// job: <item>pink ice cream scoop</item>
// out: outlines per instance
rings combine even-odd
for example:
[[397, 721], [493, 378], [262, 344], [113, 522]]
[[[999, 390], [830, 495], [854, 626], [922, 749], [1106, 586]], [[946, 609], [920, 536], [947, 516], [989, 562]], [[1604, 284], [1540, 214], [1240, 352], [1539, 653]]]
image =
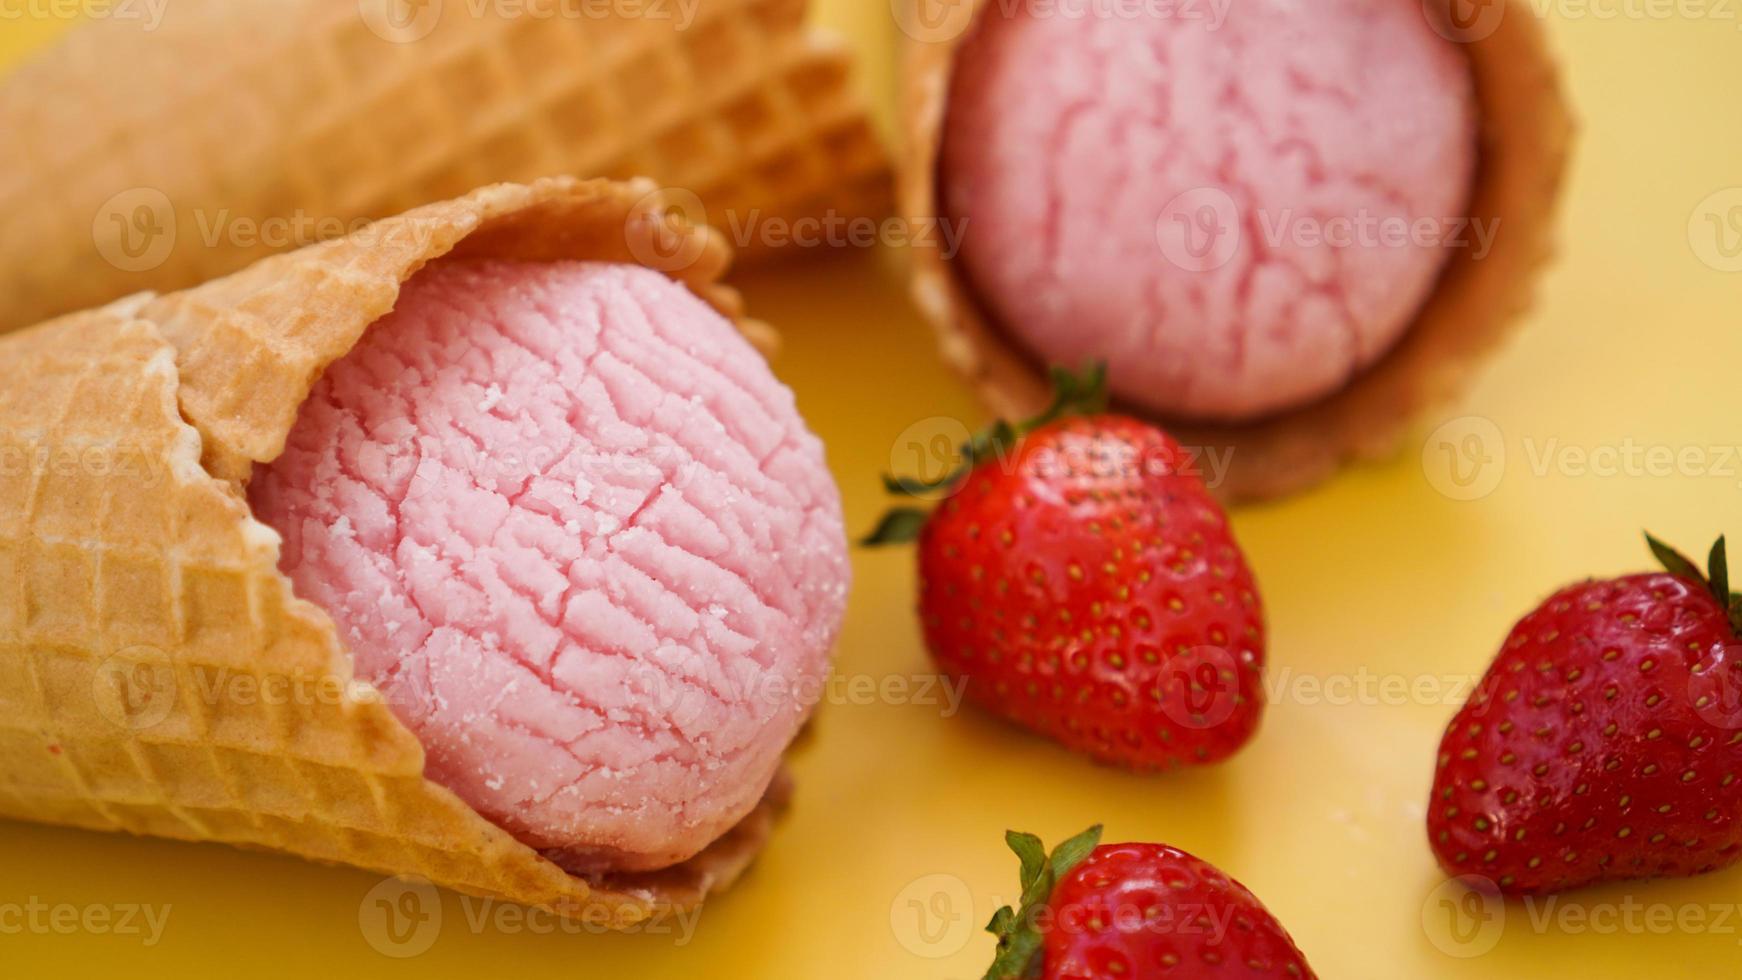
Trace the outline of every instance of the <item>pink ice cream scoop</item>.
[[1235, 0], [1197, 5], [989, 3], [958, 54], [941, 147], [940, 194], [947, 217], [966, 222], [960, 261], [983, 306], [1002, 330], [1038, 360], [1071, 365], [1106, 359], [1116, 396], [1164, 415], [1230, 422], [1254, 418], [1329, 395], [1385, 353], [1405, 332], [1455, 247], [1479, 245], [1466, 217], [1476, 158], [1473, 83], [1465, 56], [1435, 31], [1412, 0]]
[[257, 470], [249, 492], [256, 514], [284, 537], [282, 566], [300, 593], [333, 616], [363, 678], [375, 684], [427, 750], [426, 773], [483, 814], [574, 872], [655, 870], [695, 855], [753, 809], [822, 688], [850, 581], [838, 491], [787, 390], [729, 322], [674, 281], [642, 267], [577, 263], [534, 264], [451, 262], [430, 267], [404, 286], [397, 307], [319, 380], [277, 462]]

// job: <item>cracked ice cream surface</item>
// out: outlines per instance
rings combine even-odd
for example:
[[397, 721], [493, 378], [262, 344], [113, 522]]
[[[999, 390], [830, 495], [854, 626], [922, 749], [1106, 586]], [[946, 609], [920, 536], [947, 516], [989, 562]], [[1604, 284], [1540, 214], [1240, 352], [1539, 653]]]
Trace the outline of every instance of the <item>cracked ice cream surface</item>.
[[[1105, 358], [1115, 396], [1163, 414], [1230, 421], [1256, 417], [1329, 395], [1395, 345], [1431, 291], [1448, 256], [1446, 238], [1476, 239], [1464, 223], [1476, 159], [1474, 95], [1467, 60], [1406, 0], [1230, 0], [1224, 22], [1208, 17], [1044, 14], [1034, 4], [990, 5], [958, 55], [939, 165], [944, 214], [967, 222], [960, 261], [990, 315], [1008, 335], [1040, 360], [1070, 365]], [[1436, 223], [1410, 232], [1398, 224], [1419, 219]], [[1106, 8], [1105, 1], [1056, 9]]]
[[655, 869], [691, 857], [745, 816], [757, 802], [824, 683], [850, 580], [838, 491], [787, 390], [730, 323], [674, 281], [641, 267], [577, 263], [532, 264], [449, 262], [426, 269], [405, 286], [397, 306], [318, 381], [279, 460], [257, 470], [249, 493], [257, 515], [284, 537], [282, 567], [299, 592], [332, 615], [362, 677], [377, 685], [427, 750], [426, 774], [504, 828], [576, 872]]

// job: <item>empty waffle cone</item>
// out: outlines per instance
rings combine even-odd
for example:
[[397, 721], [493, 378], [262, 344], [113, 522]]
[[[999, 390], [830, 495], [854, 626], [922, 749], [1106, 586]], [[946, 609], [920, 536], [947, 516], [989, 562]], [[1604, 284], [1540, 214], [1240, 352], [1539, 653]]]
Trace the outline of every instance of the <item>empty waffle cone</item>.
[[[241, 485], [254, 464], [277, 457], [315, 380], [395, 304], [401, 284], [427, 264], [448, 256], [536, 261], [574, 259], [655, 264], [730, 317], [739, 313], [736, 295], [715, 282], [729, 256], [721, 239], [661, 210], [650, 185], [560, 179], [489, 188], [378, 223], [351, 236], [266, 260], [237, 275], [175, 295], [138, 297], [0, 338], [0, 343], [0, 594], [0, 817], [268, 849], [431, 881], [461, 892], [540, 906], [621, 928], [695, 904], [739, 875], [764, 845], [787, 790], [781, 775], [746, 820], [691, 860], [663, 871], [586, 879], [570, 875], [424, 777], [424, 749], [373, 687], [359, 680], [327, 614], [297, 596], [278, 570], [279, 536], [252, 517]], [[642, 261], [657, 246], [671, 262]]]
[[[1497, 224], [1491, 251], [1478, 258], [1468, 248], [1451, 257], [1434, 292], [1404, 336], [1389, 353], [1335, 394], [1303, 407], [1237, 425], [1154, 418], [1154, 413], [1115, 403], [1115, 409], [1162, 423], [1184, 444], [1218, 454], [1229, 466], [1215, 492], [1233, 502], [1279, 497], [1311, 487], [1350, 461], [1385, 458], [1397, 452], [1417, 418], [1457, 397], [1482, 361], [1498, 347], [1532, 302], [1535, 280], [1552, 255], [1555, 212], [1574, 127], [1539, 20], [1523, 0], [1481, 5], [1433, 0], [1423, 10], [1436, 18], [1436, 29], [1468, 52], [1479, 110], [1479, 161], [1468, 217]], [[938, 330], [943, 356], [973, 385], [990, 410], [1009, 417], [1032, 415], [1050, 400], [1046, 368], [1009, 340], [975, 297], [965, 275], [935, 244], [918, 243], [912, 255], [912, 288], [917, 304]], [[902, 27], [911, 40], [903, 70], [901, 125], [904, 142], [898, 164], [899, 208], [908, 220], [919, 223], [943, 214], [938, 185], [939, 156], [956, 50], [991, 4], [988, 0], [941, 6], [925, 0], [902, 0]]]
[[[838, 40], [805, 25], [806, 0], [650, 0], [588, 17], [594, 7], [554, 0], [507, 4], [381, 0], [178, 0], [162, 7], [162, 22], [119, 16], [83, 26], [0, 84], [0, 207], [10, 218], [0, 257], [0, 332], [140, 291], [184, 288], [241, 268], [265, 255], [340, 236], [359, 224], [491, 184], [564, 174], [613, 178], [645, 177], [695, 194], [719, 228], [808, 217], [881, 215], [889, 206], [888, 162], [849, 74], [850, 57]], [[739, 244], [749, 259], [766, 252], [755, 235]]]

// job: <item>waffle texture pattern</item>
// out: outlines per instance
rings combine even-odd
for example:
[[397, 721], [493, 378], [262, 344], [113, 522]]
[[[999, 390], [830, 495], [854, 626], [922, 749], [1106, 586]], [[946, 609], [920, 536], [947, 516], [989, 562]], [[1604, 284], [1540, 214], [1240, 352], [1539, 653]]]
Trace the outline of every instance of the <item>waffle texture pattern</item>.
[[[0, 256], [0, 332], [141, 291], [187, 288], [271, 254], [345, 234], [362, 222], [454, 197], [486, 184], [568, 174], [589, 178], [650, 177], [707, 210], [713, 226], [751, 228], [806, 217], [881, 215], [890, 195], [887, 158], [851, 79], [849, 54], [839, 40], [806, 25], [806, 0], [701, 0], [687, 21], [682, 3], [643, 4], [641, 15], [585, 16], [599, 6], [552, 0], [510, 4], [389, 0], [177, 0], [164, 6], [161, 23], [119, 17], [84, 25], [0, 84], [0, 208], [9, 216]], [[740, 248], [753, 259], [774, 236], [750, 234]]]

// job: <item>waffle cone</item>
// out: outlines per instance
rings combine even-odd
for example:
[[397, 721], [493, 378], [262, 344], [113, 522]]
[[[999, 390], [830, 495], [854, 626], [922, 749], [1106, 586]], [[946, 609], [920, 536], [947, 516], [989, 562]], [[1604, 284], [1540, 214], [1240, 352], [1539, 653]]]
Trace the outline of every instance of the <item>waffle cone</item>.
[[353, 235], [266, 260], [234, 276], [166, 297], [140, 296], [0, 338], [0, 554], [0, 817], [267, 849], [428, 880], [461, 892], [540, 906], [622, 928], [695, 903], [734, 880], [760, 850], [786, 794], [782, 775], [750, 817], [698, 856], [669, 870], [588, 880], [570, 875], [423, 777], [424, 749], [371, 686], [357, 679], [328, 615], [298, 597], [278, 570], [279, 538], [250, 515], [243, 488], [253, 464], [276, 458], [315, 379], [395, 304], [401, 284], [427, 263], [451, 256], [544, 260], [636, 261], [651, 240], [677, 243], [665, 270], [729, 316], [739, 313], [736, 296], [715, 282], [728, 260], [722, 240], [660, 209], [651, 185], [560, 179], [496, 186], [378, 223]]
[[[161, 24], [119, 17], [82, 26], [0, 85], [0, 209], [10, 216], [0, 255], [0, 333], [139, 291], [182, 289], [240, 269], [265, 255], [344, 234], [360, 222], [461, 195], [480, 185], [563, 174], [621, 179], [642, 175], [691, 194], [714, 215], [713, 225], [805, 217], [881, 215], [889, 206], [888, 162], [849, 74], [850, 56], [837, 39], [805, 26], [806, 0], [699, 0], [692, 24], [682, 19], [680, 0], [637, 0], [645, 15], [580, 16], [588, 7], [552, 0], [498, 4], [459, 0], [178, 0], [163, 6]], [[751, 261], [769, 250], [747, 240], [741, 249]]]
[[[1234, 502], [1268, 499], [1301, 491], [1325, 479], [1347, 462], [1388, 457], [1399, 449], [1417, 418], [1457, 397], [1483, 361], [1498, 348], [1531, 304], [1536, 279], [1552, 255], [1555, 212], [1574, 127], [1539, 20], [1524, 0], [1472, 8], [1483, 12], [1473, 24], [1452, 19], [1447, 8], [1458, 0], [1433, 0], [1425, 10], [1441, 14], [1435, 28], [1461, 44], [1472, 64], [1479, 115], [1479, 164], [1468, 217], [1499, 223], [1491, 250], [1479, 259], [1466, 249], [1451, 258], [1438, 285], [1403, 338], [1387, 355], [1335, 394], [1302, 408], [1240, 424], [1214, 424], [1166, 418], [1125, 403], [1114, 408], [1163, 423], [1182, 443], [1223, 454], [1230, 466], [1217, 494]], [[1045, 368], [1007, 338], [977, 301], [964, 275], [934, 244], [917, 247], [912, 256], [912, 288], [917, 303], [936, 328], [944, 357], [973, 385], [991, 411], [1013, 418], [1035, 413], [1050, 400]], [[922, 13], [938, 9], [927, 0], [914, 0], [904, 23], [911, 40], [903, 70], [901, 124], [904, 140], [898, 167], [899, 209], [914, 223], [942, 214], [937, 169], [955, 51], [991, 0], [959, 4], [930, 21]]]

